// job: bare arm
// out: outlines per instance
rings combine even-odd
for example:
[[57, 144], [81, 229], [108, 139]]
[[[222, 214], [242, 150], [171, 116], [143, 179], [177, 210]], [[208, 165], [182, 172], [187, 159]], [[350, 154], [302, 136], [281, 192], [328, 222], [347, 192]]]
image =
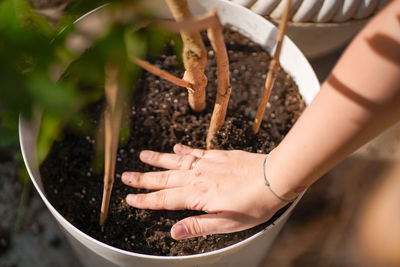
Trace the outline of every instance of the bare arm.
[[[400, 0], [392, 2], [366, 26], [347, 49], [316, 97], [281, 143], [270, 154], [266, 163], [265, 173], [274, 192], [285, 199], [292, 199], [349, 154], [400, 118]], [[262, 165], [266, 155], [237, 151], [203, 150], [177, 145], [173, 154], [145, 151], [141, 153], [141, 160], [146, 163], [168, 169], [167, 171], [143, 173], [131, 172], [123, 173], [122, 181], [129, 186], [159, 190], [148, 194], [128, 195], [126, 199], [128, 204], [138, 208], [155, 209], [189, 209], [206, 211], [208, 214], [186, 218], [175, 224], [171, 230], [172, 237], [178, 239], [215, 233], [225, 233], [246, 229], [266, 221], [280, 208], [286, 204], [275, 196], [264, 184]]]
[[269, 156], [267, 173], [273, 189], [286, 198], [293, 198], [298, 192], [297, 188], [311, 185], [316, 180], [323, 174], [363, 144], [400, 119], [400, 1], [393, 1], [366, 26], [348, 47], [328, 78], [323, 84], [319, 93], [278, 147]]

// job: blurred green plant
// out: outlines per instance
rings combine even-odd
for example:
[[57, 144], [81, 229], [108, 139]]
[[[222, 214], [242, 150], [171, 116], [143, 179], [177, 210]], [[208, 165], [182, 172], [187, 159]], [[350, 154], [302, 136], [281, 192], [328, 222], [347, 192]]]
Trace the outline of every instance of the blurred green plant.
[[[141, 0], [126, 0], [112, 1], [111, 5], [135, 5], [135, 16], [126, 21], [111, 21], [106, 30], [106, 34], [92, 42], [91, 47], [78, 54], [68, 46], [71, 36], [76, 34], [74, 21], [87, 12], [105, 3], [105, 1], [73, 1], [65, 8], [64, 15], [58, 22], [56, 26], [37, 13], [26, 0], [2, 0], [0, 6], [0, 149], [15, 146], [18, 140], [18, 122], [19, 116], [31, 121], [39, 112], [41, 116], [41, 127], [38, 140], [38, 157], [39, 163], [45, 158], [53, 142], [62, 136], [62, 127], [68, 124], [75, 124], [86, 125], [87, 118], [81, 112], [87, 105], [100, 101], [104, 98], [104, 65], [111, 60], [123, 66], [125, 87], [133, 94], [140, 69], [129, 60], [129, 56], [142, 57], [147, 54], [153, 55], [161, 51], [166, 42], [173, 41], [181, 46], [180, 38], [153, 27], [142, 28], [143, 23], [152, 19], [151, 13], [141, 6]], [[29, 181], [26, 171], [21, 171], [20, 180], [26, 185]], [[126, 140], [129, 133], [129, 127], [122, 128], [121, 133], [122, 139]], [[25, 188], [21, 204], [28, 194]], [[84, 127], [80, 127], [81, 131], [91, 130]], [[180, 59], [180, 51], [176, 53]]]
[[[154, 54], [160, 51], [164, 44], [172, 39], [179, 44], [179, 38], [173, 37], [169, 34], [151, 27], [133, 31], [134, 25], [142, 25], [143, 21], [151, 19], [150, 13], [140, 6], [140, 1], [113, 1], [115, 5], [127, 4], [131, 5], [136, 3], [138, 16], [132, 17], [125, 25], [120, 21], [114, 22], [108, 27], [107, 34], [92, 43], [90, 48], [78, 55], [67, 46], [68, 39], [74, 32], [74, 21], [80, 16], [102, 4], [102, 1], [74, 1], [65, 9], [65, 14], [56, 27], [52, 27], [48, 21], [34, 11], [26, 0], [5, 0], [0, 2], [0, 82], [0, 147], [6, 147], [17, 142], [18, 115], [31, 120], [36, 110], [43, 111], [38, 149], [39, 161], [43, 160], [51, 144], [60, 134], [60, 130], [67, 122], [85, 120], [79, 112], [84, 107], [91, 103], [98, 101], [104, 97], [104, 66], [107, 61], [113, 60], [124, 66], [126, 82], [132, 92], [139, 72], [138, 68], [128, 60], [128, 55], [141, 56], [147, 53]], [[54, 72], [68, 62], [68, 66], [60, 79], [55, 78]]]

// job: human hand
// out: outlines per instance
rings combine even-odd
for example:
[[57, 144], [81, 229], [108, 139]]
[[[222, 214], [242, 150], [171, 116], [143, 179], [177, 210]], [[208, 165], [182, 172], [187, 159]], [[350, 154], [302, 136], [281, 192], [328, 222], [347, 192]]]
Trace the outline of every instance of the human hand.
[[136, 172], [125, 172], [122, 176], [122, 182], [129, 186], [157, 191], [145, 194], [129, 194], [126, 198], [127, 204], [140, 209], [195, 210], [208, 212], [207, 214], [189, 217], [177, 222], [171, 229], [171, 236], [175, 239], [183, 239], [210, 234], [234, 232], [250, 228], [266, 221], [276, 212], [286, 204], [275, 197], [264, 184], [263, 170], [262, 165], [266, 155], [240, 151], [202, 150], [178, 144], [174, 146], [175, 154], [161, 153], [150, 151], [141, 151], [140, 160], [151, 165], [167, 169], [167, 171], [140, 173]]

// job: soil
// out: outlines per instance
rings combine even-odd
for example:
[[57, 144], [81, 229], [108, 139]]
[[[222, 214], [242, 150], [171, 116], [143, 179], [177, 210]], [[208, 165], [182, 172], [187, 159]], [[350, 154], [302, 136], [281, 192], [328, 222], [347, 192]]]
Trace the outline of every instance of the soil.
[[[129, 110], [130, 138], [121, 138], [121, 144], [117, 156], [116, 177], [110, 207], [109, 217], [104, 227], [98, 225], [103, 185], [102, 172], [96, 172], [95, 148], [98, 143], [95, 134], [84, 135], [73, 129], [81, 125], [65, 129], [63, 138], [54, 144], [47, 159], [43, 163], [40, 169], [48, 199], [65, 218], [85, 233], [109, 245], [129, 251], [154, 255], [187, 255], [208, 252], [234, 244], [256, 233], [272, 222], [279, 214], [275, 215], [270, 221], [251, 229], [237, 233], [212, 235], [180, 241], [173, 240], [170, 235], [170, 227], [181, 218], [200, 213], [192, 211], [161, 211], [139, 210], [128, 206], [124, 200], [127, 193], [145, 192], [145, 190], [133, 189], [122, 184], [120, 178], [123, 171], [153, 171], [158, 169], [141, 163], [138, 157], [139, 152], [144, 149], [149, 149], [164, 152], [172, 152], [173, 144], [180, 143], [204, 149], [207, 130], [215, 98], [216, 84], [216, 65], [213, 52], [209, 48], [208, 57], [207, 75], [209, 82], [207, 89], [207, 109], [199, 114], [192, 112], [188, 106], [186, 89], [175, 86], [146, 72], [142, 74], [132, 105]], [[216, 148], [223, 149], [240, 149], [253, 152], [268, 153], [279, 143], [292, 126], [303, 110], [304, 103], [292, 78], [282, 70], [277, 75], [276, 80], [260, 131], [255, 137], [250, 130], [263, 86], [270, 56], [259, 47], [239, 34], [227, 29], [224, 34], [229, 55], [232, 91], [226, 122], [214, 141]], [[183, 72], [173, 53], [173, 48], [168, 46], [161, 57], [151, 59], [154, 64], [178, 76], [182, 76]], [[103, 106], [101, 103], [87, 109], [93, 128], [98, 128]]]

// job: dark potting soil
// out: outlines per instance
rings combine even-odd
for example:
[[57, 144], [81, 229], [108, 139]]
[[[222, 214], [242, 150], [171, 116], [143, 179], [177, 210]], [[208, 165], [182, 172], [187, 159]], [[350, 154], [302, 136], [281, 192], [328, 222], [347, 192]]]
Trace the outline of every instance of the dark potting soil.
[[[123, 171], [153, 171], [158, 169], [141, 163], [138, 157], [140, 151], [146, 149], [172, 153], [173, 144], [180, 143], [199, 148], [204, 148], [206, 135], [215, 97], [217, 80], [214, 53], [208, 48], [208, 64], [206, 73], [209, 81], [207, 89], [207, 109], [199, 114], [192, 112], [188, 106], [186, 89], [175, 86], [155, 76], [144, 71], [140, 80], [137, 93], [130, 108], [130, 136], [117, 151], [116, 178], [113, 190], [108, 218], [103, 228], [98, 225], [103, 185], [102, 173], [96, 173], [93, 166], [96, 142], [95, 134], [85, 136], [70, 128], [65, 129], [63, 138], [55, 143], [40, 169], [48, 198], [57, 210], [70, 222], [87, 234], [105, 243], [125, 250], [154, 255], [185, 255], [201, 253], [216, 250], [236, 243], [254, 234], [267, 226], [278, 214], [268, 222], [248, 230], [230, 234], [221, 234], [205, 236], [179, 241], [172, 239], [169, 232], [172, 225], [182, 218], [200, 213], [193, 211], [156, 211], [135, 209], [127, 205], [123, 198], [129, 193], [146, 192], [140, 189], [133, 189], [122, 184], [120, 178]], [[304, 103], [292, 78], [282, 70], [277, 75], [275, 83], [260, 131], [255, 137], [251, 130], [252, 123], [263, 87], [270, 56], [259, 47], [241, 35], [227, 30], [225, 34], [230, 63], [232, 92], [225, 124], [214, 141], [217, 149], [240, 149], [253, 152], [268, 153], [279, 143], [292, 126], [303, 110]], [[170, 48], [165, 49], [164, 55], [157, 59], [152, 59], [154, 64], [178, 76], [184, 74]], [[100, 104], [90, 109], [93, 127], [98, 127], [103, 106]]]

